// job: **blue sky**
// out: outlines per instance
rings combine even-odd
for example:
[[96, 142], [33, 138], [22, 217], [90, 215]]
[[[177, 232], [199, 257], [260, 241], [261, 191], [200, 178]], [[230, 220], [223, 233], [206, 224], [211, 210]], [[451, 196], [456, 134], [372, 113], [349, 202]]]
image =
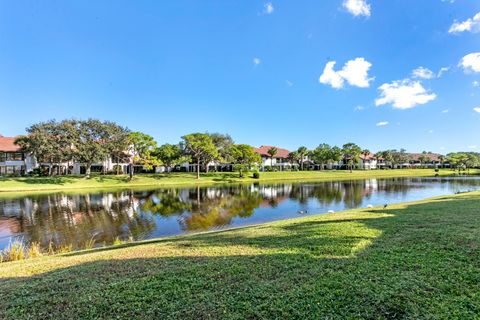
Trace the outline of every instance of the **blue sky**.
[[4, 135], [23, 134], [26, 127], [35, 122], [51, 119], [91, 117], [114, 121], [155, 137], [159, 143], [179, 141], [182, 135], [192, 132], [228, 132], [237, 142], [255, 145], [274, 145], [294, 149], [301, 145], [313, 148], [320, 143], [341, 144], [352, 141], [373, 151], [390, 148], [405, 148], [410, 151], [430, 150], [443, 153], [460, 150], [480, 150], [480, 107], [480, 70], [480, 14], [480, 1], [464, 0], [411, 0], [247, 1], [243, 0], [191, 1], [182, 0], [160, 1], [48, 1], [0, 0], [0, 133]]

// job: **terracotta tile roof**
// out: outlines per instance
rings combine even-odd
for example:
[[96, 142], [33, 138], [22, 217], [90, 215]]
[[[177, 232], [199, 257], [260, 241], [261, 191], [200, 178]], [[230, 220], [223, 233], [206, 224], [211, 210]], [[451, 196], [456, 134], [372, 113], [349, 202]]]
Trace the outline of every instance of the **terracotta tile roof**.
[[361, 159], [364, 160], [375, 160], [378, 158], [376, 158], [374, 153], [368, 153], [366, 156], [362, 153], [360, 156]]
[[[261, 155], [261, 156], [270, 157], [269, 153], [268, 155], [268, 150], [272, 148], [273, 148], [273, 146], [262, 146], [258, 148], [254, 148], [255, 152]], [[287, 150], [282, 148], [276, 147], [274, 147], [278, 149], [276, 156], [275, 154], [275, 158], [288, 158], [288, 156], [290, 153], [291, 152]]]
[[20, 147], [14, 144], [14, 142], [16, 138], [14, 137], [4, 137], [0, 136], [0, 151], [7, 152], [11, 152], [20, 151]]

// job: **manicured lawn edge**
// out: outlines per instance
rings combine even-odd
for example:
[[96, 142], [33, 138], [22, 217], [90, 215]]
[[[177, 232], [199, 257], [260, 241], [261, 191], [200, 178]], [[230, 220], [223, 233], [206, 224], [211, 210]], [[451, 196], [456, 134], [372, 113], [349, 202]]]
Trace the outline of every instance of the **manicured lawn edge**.
[[[194, 173], [148, 174], [137, 175], [133, 181], [128, 181], [128, 177], [124, 175], [120, 176], [100, 175], [87, 179], [82, 176], [36, 177], [4, 178], [0, 178], [0, 193], [36, 192], [90, 189], [100, 191], [110, 189], [141, 188], [152, 187], [177, 187], [222, 185], [235, 183], [278, 182], [305, 182], [346, 180], [376, 178], [415, 177], [434, 177], [436, 174], [440, 176], [452, 176], [457, 174], [453, 171], [446, 169], [436, 172], [432, 169], [397, 169], [395, 170], [377, 170], [367, 171], [359, 170], [352, 173], [345, 171], [315, 171], [293, 172], [269, 172], [261, 173], [260, 179], [254, 179], [250, 177], [238, 178], [237, 173], [213, 173], [203, 174], [200, 180], [196, 180]], [[471, 174], [478, 174], [478, 170], [471, 170]]]

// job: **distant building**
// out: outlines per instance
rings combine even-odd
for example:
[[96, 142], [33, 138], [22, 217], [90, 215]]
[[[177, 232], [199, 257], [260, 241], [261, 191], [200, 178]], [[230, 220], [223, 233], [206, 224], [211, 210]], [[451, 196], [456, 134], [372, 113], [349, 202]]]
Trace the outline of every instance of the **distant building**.
[[[267, 167], [277, 168], [275, 169], [282, 171], [288, 168], [289, 169], [294, 165], [290, 162], [288, 158], [290, 153], [287, 149], [271, 146], [262, 146], [258, 148], [254, 148], [255, 152], [261, 156], [262, 160], [261, 166], [261, 170], [264, 171], [266, 166]], [[277, 154], [273, 158], [269, 155], [268, 151], [273, 148], [277, 148]]]
[[0, 136], [0, 175], [22, 175], [32, 170], [36, 165], [35, 159], [32, 157], [22, 152], [20, 147], [14, 144], [16, 137], [6, 137]]

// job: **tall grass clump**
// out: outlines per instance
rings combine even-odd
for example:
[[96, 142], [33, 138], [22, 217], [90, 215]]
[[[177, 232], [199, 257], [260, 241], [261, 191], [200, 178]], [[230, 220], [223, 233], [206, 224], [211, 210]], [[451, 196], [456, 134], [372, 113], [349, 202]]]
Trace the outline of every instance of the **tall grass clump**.
[[13, 261], [22, 260], [26, 258], [27, 256], [27, 249], [24, 244], [23, 241], [19, 240], [13, 240], [15, 241], [9, 243], [8, 247], [1, 251], [1, 260], [2, 262]]

